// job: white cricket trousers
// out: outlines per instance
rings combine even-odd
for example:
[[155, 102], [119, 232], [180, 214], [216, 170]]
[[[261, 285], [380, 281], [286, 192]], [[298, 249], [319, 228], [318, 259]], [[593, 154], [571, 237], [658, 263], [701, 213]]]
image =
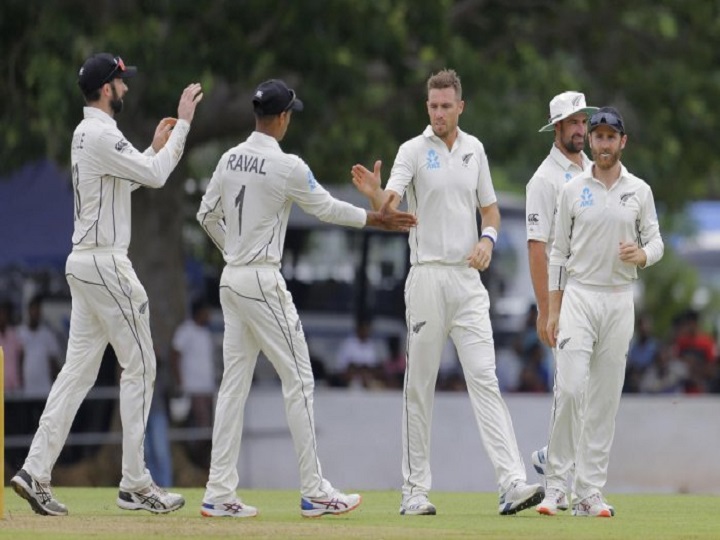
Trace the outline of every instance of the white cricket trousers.
[[616, 415], [618, 411], [625, 373], [626, 358], [634, 327], [634, 312], [633, 293], [630, 285], [619, 287], [592, 287], [570, 281], [564, 291], [559, 320], [559, 330], [555, 355], [556, 363], [554, 401], [547, 456], [546, 486], [567, 491], [566, 476], [575, 464], [574, 489], [580, 500], [602, 490], [606, 482], [609, 456], [614, 436]]
[[332, 485], [323, 478], [318, 456], [314, 422], [313, 401], [314, 383], [307, 345], [297, 312], [282, 275], [277, 268], [252, 266], [238, 267], [226, 266], [221, 277], [220, 296], [225, 325], [223, 348], [224, 372], [218, 395], [213, 433], [211, 463], [204, 501], [215, 505], [235, 499], [239, 480], [237, 468], [244, 420], [244, 408], [249, 392], [258, 355], [262, 350], [277, 372], [281, 381], [287, 419], [299, 465], [302, 497], [320, 497], [329, 495]]
[[430, 437], [435, 388], [442, 350], [449, 335], [453, 340], [463, 369], [472, 406], [483, 444], [494, 468], [500, 493], [506, 491], [515, 480], [526, 480], [525, 469], [517, 445], [510, 415], [500, 392], [496, 373], [494, 344], [489, 314], [489, 298], [478, 271], [472, 268], [435, 265], [414, 265], [409, 272], [405, 289], [406, 315], [408, 330], [402, 433], [403, 441], [402, 469], [404, 499], [429, 492], [431, 488], [430, 453]]
[[144, 462], [144, 437], [156, 373], [156, 360], [152, 344], [149, 318], [148, 297], [125, 253], [109, 250], [73, 251], [66, 261], [66, 276], [72, 296], [70, 331], [65, 363], [50, 392], [27, 458], [23, 468], [40, 482], [50, 482], [52, 470], [66, 440], [77, 410], [96, 380], [103, 354], [108, 343], [112, 345], [122, 369], [119, 402], [123, 432], [122, 443], [122, 477], [119, 488], [128, 491], [138, 491], [153, 482]]

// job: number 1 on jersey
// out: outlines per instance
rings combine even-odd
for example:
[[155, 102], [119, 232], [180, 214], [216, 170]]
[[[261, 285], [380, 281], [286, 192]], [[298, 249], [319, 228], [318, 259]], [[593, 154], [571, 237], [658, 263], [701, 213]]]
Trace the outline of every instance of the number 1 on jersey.
[[245, 194], [246, 187], [244, 184], [235, 199], [235, 204], [238, 208], [238, 220], [239, 226], [238, 233], [238, 237], [240, 237], [242, 232], [242, 216]]

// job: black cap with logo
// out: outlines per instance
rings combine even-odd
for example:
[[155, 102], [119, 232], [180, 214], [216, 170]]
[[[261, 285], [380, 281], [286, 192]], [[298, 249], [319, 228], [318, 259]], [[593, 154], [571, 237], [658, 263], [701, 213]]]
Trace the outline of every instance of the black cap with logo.
[[606, 125], [615, 131], [624, 134], [625, 132], [624, 122], [622, 117], [618, 110], [613, 107], [602, 107], [589, 118], [589, 127], [588, 131], [591, 132], [602, 125]]
[[134, 76], [137, 72], [136, 66], [126, 66], [121, 58], [108, 53], [98, 53], [88, 58], [80, 69], [78, 75], [78, 84], [83, 93], [87, 94], [101, 87], [116, 78], [126, 78]]
[[304, 107], [302, 101], [298, 99], [294, 91], [288, 87], [284, 81], [277, 79], [271, 79], [260, 84], [256, 89], [253, 96], [253, 100], [254, 112], [259, 116], [269, 116], [276, 115], [289, 110], [298, 111], [302, 111]]

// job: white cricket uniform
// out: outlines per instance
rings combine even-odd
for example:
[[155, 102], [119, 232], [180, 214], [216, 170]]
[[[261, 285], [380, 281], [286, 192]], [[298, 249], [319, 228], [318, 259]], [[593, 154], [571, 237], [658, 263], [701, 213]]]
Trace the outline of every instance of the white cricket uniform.
[[280, 270], [288, 219], [292, 204], [296, 203], [305, 211], [327, 222], [359, 228], [365, 226], [367, 214], [364, 210], [335, 199], [317, 182], [308, 166], [297, 156], [284, 153], [275, 138], [254, 131], [245, 142], [229, 150], [221, 157], [202, 200], [197, 219], [223, 254], [226, 264], [221, 278], [220, 297], [225, 321], [223, 350], [224, 372], [217, 400], [210, 471], [203, 502], [217, 504], [234, 499], [239, 479], [237, 469], [243, 425], [244, 406], [248, 395], [258, 354], [262, 350], [276, 369], [281, 380], [288, 422], [299, 463], [302, 497], [325, 497], [333, 487], [323, 477], [317, 453], [313, 407], [314, 383], [306, 341], [297, 312]]
[[546, 253], [549, 259], [550, 252], [555, 235], [555, 217], [557, 210], [558, 197], [563, 185], [576, 175], [586, 170], [593, 164], [583, 151], [581, 155], [583, 166], [581, 167], [569, 159], [553, 144], [549, 154], [535, 172], [526, 187], [526, 220], [527, 239], [546, 242]]
[[467, 258], [478, 241], [477, 210], [497, 202], [483, 145], [478, 139], [460, 130], [451, 151], [428, 125], [423, 134], [408, 141], [399, 148], [386, 189], [407, 196], [409, 211], [418, 216], [418, 225], [410, 231], [411, 269], [405, 285], [406, 319], [408, 329], [406, 370], [404, 388], [402, 473], [404, 499], [428, 493], [431, 488], [430, 453], [430, 435], [435, 386], [443, 347], [449, 335], [456, 346], [483, 443], [494, 467], [500, 492], [504, 492], [515, 480], [525, 480], [525, 471], [517, 446], [510, 416], [500, 393], [495, 368], [494, 342], [489, 315], [489, 298], [478, 271], [468, 265]]
[[550, 291], [557, 290], [562, 286], [554, 280], [565, 271], [568, 277], [561, 304], [556, 353], [556, 371], [554, 413], [548, 447], [547, 486], [565, 490], [564, 479], [575, 463], [575, 490], [580, 500], [601, 490], [606, 482], [609, 457], [624, 378], [626, 358], [634, 327], [633, 281], [637, 279], [637, 265], [622, 262], [619, 257], [619, 242], [634, 241], [647, 253], [647, 267], [660, 260], [664, 250], [651, 189], [647, 183], [631, 174], [622, 165], [620, 178], [610, 189], [592, 176], [592, 168], [573, 178], [561, 191], [556, 222], [556, 236], [550, 257], [551, 275]]
[[182, 156], [184, 145], [190, 126], [185, 120], [179, 120], [165, 146], [156, 154], [149, 147], [144, 154], [135, 149], [117, 128], [115, 120], [97, 107], [84, 107], [84, 118], [74, 132], [71, 153], [74, 206], [73, 249], [66, 262], [66, 274], [72, 297], [71, 321], [66, 361], [52, 388], [26, 461], [23, 468], [40, 482], [50, 482], [52, 469], [63, 446], [78, 408], [95, 381], [106, 346], [111, 343], [123, 370], [120, 382], [120, 410], [123, 429], [121, 490], [137, 491], [149, 486], [152, 480], [144, 460], [144, 436], [156, 372], [156, 361], [151, 338], [147, 295], [127, 256], [131, 233], [131, 192], [139, 187], [161, 188]]

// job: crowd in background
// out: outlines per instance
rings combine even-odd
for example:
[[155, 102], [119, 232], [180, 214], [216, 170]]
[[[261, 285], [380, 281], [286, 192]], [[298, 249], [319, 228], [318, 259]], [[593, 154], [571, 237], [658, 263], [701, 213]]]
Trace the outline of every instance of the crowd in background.
[[[639, 313], [627, 361], [624, 392], [651, 394], [699, 394], [720, 392], [720, 374], [716, 336], [706, 331], [700, 312], [690, 309], [676, 317], [671, 335], [660, 337], [655, 334], [651, 315]], [[167, 410], [172, 417], [184, 419], [192, 426], [205, 428], [212, 425], [213, 399], [222, 370], [220, 342], [210, 329], [211, 306], [203, 300], [192, 303], [188, 318], [177, 328], [168, 354], [157, 353], [161, 360], [159, 394], [168, 396]], [[28, 302], [24, 316], [19, 318], [20, 311], [9, 301], [0, 302], [0, 341], [5, 357], [5, 391], [10, 397], [14, 394], [41, 399], [46, 396], [64, 358], [64, 331], [47, 324], [42, 315], [42, 297], [36, 295]], [[402, 336], [392, 335], [385, 339], [374, 338], [372, 319], [366, 318], [357, 321], [354, 333], [340, 342], [334, 358], [312, 357], [314, 375], [319, 386], [355, 389], [402, 389], [405, 366], [405, 351]], [[508, 346], [497, 349], [497, 371], [502, 391], [509, 392], [540, 393], [552, 392], [554, 368], [552, 351], [539, 341], [536, 330], [537, 311], [533, 304], [528, 312], [524, 327]], [[452, 343], [448, 341], [444, 350], [438, 380], [438, 390], [459, 390], [464, 388], [464, 378]], [[313, 337], [308, 336], [309, 346], [313, 350]]]

